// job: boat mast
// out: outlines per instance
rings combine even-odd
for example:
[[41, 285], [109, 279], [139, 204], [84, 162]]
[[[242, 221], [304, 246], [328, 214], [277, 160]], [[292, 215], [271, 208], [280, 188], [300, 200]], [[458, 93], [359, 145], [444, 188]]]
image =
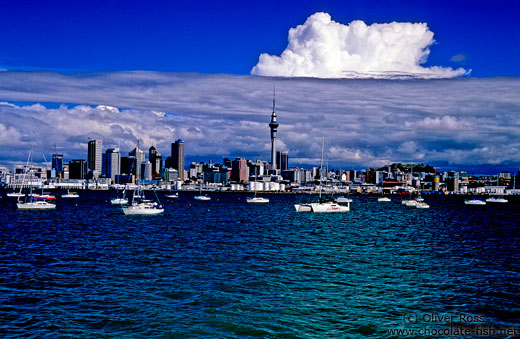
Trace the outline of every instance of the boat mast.
[[[31, 146], [30, 152], [28, 156], [28, 157], [24, 171], [24, 174], [22, 178], [22, 184], [20, 188], [20, 193], [21, 195], [24, 185], [25, 181], [26, 171], [29, 165], [29, 161], [30, 161], [32, 153], [32, 148]], [[20, 201], [20, 197], [18, 197], [18, 202]]]
[[319, 198], [321, 201], [322, 178], [323, 162], [324, 144], [324, 137], [322, 137], [321, 157], [320, 164], [320, 168], [319, 172], [320, 176], [319, 189]]

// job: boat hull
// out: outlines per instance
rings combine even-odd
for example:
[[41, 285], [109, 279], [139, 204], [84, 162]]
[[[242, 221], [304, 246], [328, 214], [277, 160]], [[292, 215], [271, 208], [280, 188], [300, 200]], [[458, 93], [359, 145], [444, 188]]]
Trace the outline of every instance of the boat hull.
[[154, 207], [150, 206], [146, 206], [134, 205], [136, 206], [131, 206], [124, 208], [123, 209], [123, 213], [126, 215], [155, 215], [160, 214], [164, 212], [163, 208]]
[[269, 203], [269, 199], [258, 197], [254, 198], [248, 198], [247, 201], [249, 203]]
[[34, 202], [31, 202], [27, 203], [17, 203], [17, 207], [18, 209], [31, 210], [46, 210], [55, 209], [57, 205], [46, 203]]
[[351, 209], [349, 205], [345, 206], [334, 203], [312, 203], [308, 204], [295, 204], [295, 208], [297, 212], [304, 212], [325, 213], [338, 213], [347, 212]]

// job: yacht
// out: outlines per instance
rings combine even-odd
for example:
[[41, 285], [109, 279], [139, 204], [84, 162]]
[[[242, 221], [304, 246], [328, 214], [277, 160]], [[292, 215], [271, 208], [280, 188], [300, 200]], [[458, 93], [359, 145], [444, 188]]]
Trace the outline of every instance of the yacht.
[[157, 195], [156, 194], [157, 202], [150, 200], [146, 200], [144, 196], [144, 192], [142, 190], [138, 190], [134, 196], [131, 206], [122, 207], [123, 213], [126, 215], [155, 215], [160, 214], [164, 212], [164, 208], [158, 201]]
[[495, 203], [508, 203], [508, 200], [504, 198], [498, 197], [500, 198], [491, 197], [486, 199], [486, 202]]
[[124, 205], [128, 204], [128, 199], [126, 199], [126, 190], [127, 189], [123, 190], [123, 193], [121, 198], [117, 197], [118, 198], [111, 199], [111, 204], [114, 205]]
[[61, 198], [79, 198], [79, 194], [75, 192], [70, 192], [68, 189], [67, 194], [62, 194]]
[[[33, 196], [32, 189], [31, 185], [29, 194], [26, 196], [25, 201], [22, 202], [19, 196], [17, 202], [17, 208], [27, 210], [46, 210], [55, 209], [56, 205], [50, 202], [44, 197], [37, 197]], [[22, 180], [22, 184], [20, 190], [20, 195], [24, 185], [27, 172], [25, 172]], [[29, 168], [29, 165], [32, 154], [32, 148], [27, 161], [26, 168]]]
[[322, 142], [320, 168], [319, 197], [318, 202], [314, 203], [296, 204], [294, 206], [297, 212], [304, 212], [325, 213], [329, 213], [348, 212], [350, 209], [350, 204], [348, 201], [345, 205], [341, 205], [331, 199], [328, 200], [321, 197], [322, 177], [321, 169], [323, 168], [323, 159], [324, 141], [323, 137]]
[[9, 197], [14, 197], [18, 198], [23, 197], [26, 195], [22, 193], [13, 192], [10, 192], [9, 194], [8, 192], [6, 196]]
[[210, 201], [211, 199], [212, 198], [207, 195], [202, 195], [201, 188], [200, 186], [199, 189], [199, 195], [194, 197], [195, 200], [204, 201]]
[[403, 202], [404, 205], [408, 207], [416, 207], [418, 203], [418, 201], [414, 200], [407, 200]]
[[431, 207], [426, 203], [421, 201], [416, 203], [415, 207], [419, 209], [427, 209]]
[[256, 197], [256, 196], [254, 197], [250, 197], [246, 199], [247, 201], [247, 203], [269, 203], [269, 199], [261, 197]]
[[387, 197], [380, 197], [379, 199], [378, 197], [378, 202], [391, 202], [391, 199]]
[[178, 193], [171, 193], [173, 194], [169, 194], [165, 195], [165, 198], [170, 199], [175, 199], [179, 198], [179, 197]]
[[470, 200], [465, 200], [464, 204], [465, 203], [467, 205], [486, 205], [486, 202], [481, 200], [476, 199], [472, 199]]
[[32, 197], [30, 197], [28, 201], [22, 202], [17, 202], [17, 208], [20, 209], [33, 209], [44, 210], [55, 209], [56, 205], [45, 200], [39, 200]]

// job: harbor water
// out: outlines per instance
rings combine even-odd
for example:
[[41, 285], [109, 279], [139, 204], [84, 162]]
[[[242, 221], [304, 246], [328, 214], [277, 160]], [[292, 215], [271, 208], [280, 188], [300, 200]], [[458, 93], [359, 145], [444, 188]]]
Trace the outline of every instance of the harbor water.
[[[154, 216], [124, 216], [119, 207], [110, 205], [110, 192], [80, 192], [80, 199], [57, 199], [57, 209], [48, 211], [16, 211], [14, 200], [3, 195], [0, 202], [0, 336], [47, 338], [353, 338], [407, 337], [393, 333], [393, 329], [447, 328], [455, 325], [461, 328], [515, 328], [520, 322], [520, 199], [511, 196], [508, 204], [464, 205], [464, 197], [427, 195], [424, 199], [432, 208], [423, 210], [403, 206], [397, 196], [389, 203], [377, 203], [377, 196], [352, 196], [351, 212], [328, 214], [295, 213], [294, 203], [310, 201], [316, 197], [306, 195], [258, 194], [270, 198], [270, 204], [246, 204], [246, 194], [210, 193], [212, 201], [193, 201], [194, 193], [180, 193], [180, 198], [167, 201], [159, 195], [165, 207], [165, 214]], [[461, 337], [456, 335], [438, 335], [432, 337]], [[424, 337], [415, 333], [409, 337]]]

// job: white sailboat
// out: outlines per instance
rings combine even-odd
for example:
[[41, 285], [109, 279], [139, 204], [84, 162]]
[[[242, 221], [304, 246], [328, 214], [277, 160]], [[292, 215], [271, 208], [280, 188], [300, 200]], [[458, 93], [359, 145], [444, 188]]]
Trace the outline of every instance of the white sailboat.
[[123, 213], [126, 215], [155, 215], [160, 214], [164, 212], [164, 208], [160, 203], [156, 194], [157, 201], [154, 201], [145, 199], [144, 192], [139, 188], [134, 195], [133, 199], [132, 204], [128, 206], [122, 207]]
[[207, 195], [202, 195], [202, 190], [201, 192], [202, 186], [199, 186], [199, 195], [194, 197], [195, 200], [202, 201], [210, 201], [211, 199], [212, 198]]
[[255, 170], [255, 180], [254, 197], [249, 197], [246, 199], [247, 203], [269, 203], [269, 199], [261, 197], [257, 197], [256, 184], [256, 177], [257, 179], [256, 171], [256, 167]]
[[117, 196], [119, 197], [112, 199], [111, 200], [111, 204], [116, 205], [124, 205], [128, 204], [128, 200], [126, 197], [126, 189], [124, 189], [122, 193], [122, 197]]
[[70, 199], [73, 198], [79, 198], [79, 194], [75, 192], [70, 192], [70, 190], [67, 190], [67, 194], [62, 194], [61, 197], [64, 198]]
[[379, 199], [378, 197], [378, 202], [391, 202], [391, 199], [387, 197], [384, 196], [384, 181], [383, 179], [382, 186], [382, 195]]
[[294, 206], [297, 212], [304, 212], [325, 213], [329, 213], [348, 212], [350, 209], [350, 202], [347, 202], [346, 205], [341, 205], [331, 199], [328, 200], [321, 197], [322, 177], [321, 169], [323, 168], [323, 161], [324, 141], [323, 137], [322, 142], [320, 168], [319, 198], [318, 202], [314, 203], [300, 204], [295, 204]]
[[466, 199], [464, 203], [467, 205], [486, 205], [486, 202], [482, 200], [476, 199], [468, 199], [467, 201]]
[[170, 199], [177, 199], [179, 198], [179, 194], [177, 193], [170, 193], [172, 194], [167, 194], [166, 193], [165, 198]]
[[504, 198], [500, 197], [496, 198], [495, 197], [491, 197], [486, 199], [486, 202], [495, 203], [508, 203], [508, 200]]
[[[23, 203], [18, 197], [17, 206], [18, 209], [27, 210], [46, 210], [55, 209], [56, 205], [51, 203], [44, 198], [37, 198], [33, 196], [32, 191], [32, 186], [30, 186], [30, 192]], [[25, 183], [25, 177], [28, 172], [24, 172], [24, 175], [22, 180], [22, 184], [20, 190], [20, 194], [21, 194], [23, 187]], [[32, 153], [32, 148], [27, 161], [26, 169], [28, 169]]]
[[[164, 212], [164, 209], [159, 200], [154, 190], [156, 201], [149, 200], [145, 199], [144, 192], [139, 185], [139, 177], [137, 180], [137, 189], [134, 193], [132, 200], [131, 206], [122, 206], [122, 210], [125, 215], [156, 215], [160, 214]], [[136, 149], [139, 149], [139, 141], [138, 141]]]

